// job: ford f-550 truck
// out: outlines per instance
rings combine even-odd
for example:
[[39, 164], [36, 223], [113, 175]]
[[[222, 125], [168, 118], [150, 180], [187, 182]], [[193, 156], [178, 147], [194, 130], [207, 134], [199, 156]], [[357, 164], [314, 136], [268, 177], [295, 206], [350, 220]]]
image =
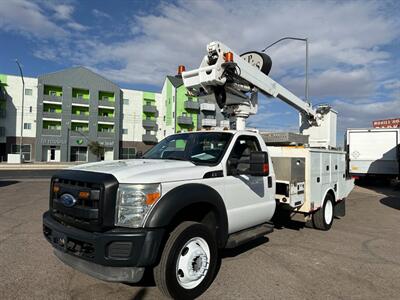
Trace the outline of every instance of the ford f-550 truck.
[[[278, 206], [318, 229], [330, 230], [335, 216], [344, 216], [345, 199], [354, 183], [346, 178], [346, 153], [331, 148], [334, 138], [328, 125], [336, 121], [336, 112], [325, 108], [316, 111], [280, 86], [267, 76], [262, 62], [258, 61], [260, 68], [256, 68], [248, 57], [233, 59], [236, 55], [221, 43], [211, 43], [209, 47], [208, 66], [181, 74], [190, 92], [215, 93], [217, 103], [225, 108], [237, 130], [210, 130], [175, 134], [167, 137], [138, 159], [91, 163], [73, 167], [57, 174], [51, 179], [49, 209], [43, 216], [43, 231], [46, 238], [53, 246], [55, 255], [67, 265], [103, 280], [135, 283], [140, 281], [146, 269], [152, 269], [156, 284], [167, 297], [188, 299], [197, 297], [209, 287], [215, 275], [219, 249], [235, 247], [273, 231], [271, 220]], [[262, 135], [257, 130], [244, 130], [244, 118], [256, 111], [255, 88], [292, 102], [303, 114], [303, 131], [309, 134], [305, 142], [281, 141], [278, 136]], [[241, 81], [240, 85], [231, 80], [239, 76]], [[223, 76], [227, 77], [223, 84], [219, 82]], [[235, 71], [236, 67], [241, 69], [240, 75]], [[236, 98], [243, 91], [241, 99]], [[244, 98], [249, 91], [249, 98]]]

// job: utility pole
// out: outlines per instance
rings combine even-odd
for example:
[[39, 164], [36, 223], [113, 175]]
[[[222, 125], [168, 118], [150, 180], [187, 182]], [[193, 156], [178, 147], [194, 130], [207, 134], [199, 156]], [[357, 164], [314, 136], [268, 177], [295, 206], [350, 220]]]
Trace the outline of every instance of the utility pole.
[[19, 69], [21, 78], [22, 80], [22, 99], [21, 118], [21, 122], [20, 127], [21, 125], [20, 136], [20, 163], [24, 162], [23, 161], [22, 149], [23, 143], [23, 135], [24, 125], [23, 121], [24, 113], [24, 96], [25, 86], [23, 74], [21, 66], [17, 59], [15, 61]]

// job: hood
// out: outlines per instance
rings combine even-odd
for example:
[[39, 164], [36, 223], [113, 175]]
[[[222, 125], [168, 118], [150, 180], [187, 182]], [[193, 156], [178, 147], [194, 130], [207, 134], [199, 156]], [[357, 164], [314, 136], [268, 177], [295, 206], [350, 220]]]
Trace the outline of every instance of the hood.
[[215, 168], [216, 167], [204, 166], [199, 166], [187, 161], [164, 160], [152, 159], [133, 159], [131, 160], [123, 160], [107, 161], [91, 163], [75, 166], [69, 169], [95, 172], [111, 174], [121, 183], [152, 183], [178, 181], [198, 179], [203, 178], [205, 173]]

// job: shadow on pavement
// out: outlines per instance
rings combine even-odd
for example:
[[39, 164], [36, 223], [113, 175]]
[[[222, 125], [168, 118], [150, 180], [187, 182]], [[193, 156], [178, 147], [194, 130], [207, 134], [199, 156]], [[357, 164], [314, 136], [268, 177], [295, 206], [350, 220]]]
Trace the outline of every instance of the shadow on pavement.
[[389, 197], [391, 196], [384, 198], [380, 200], [380, 204], [381, 202], [382, 204], [392, 208], [395, 209], [400, 210], [400, 198], [398, 197]]
[[148, 291], [147, 292], [147, 288], [142, 288], [130, 299], [133, 300], [140, 300], [144, 299], [144, 298], [146, 295]]
[[19, 181], [13, 180], [0, 180], [0, 187], [3, 187], [19, 183]]

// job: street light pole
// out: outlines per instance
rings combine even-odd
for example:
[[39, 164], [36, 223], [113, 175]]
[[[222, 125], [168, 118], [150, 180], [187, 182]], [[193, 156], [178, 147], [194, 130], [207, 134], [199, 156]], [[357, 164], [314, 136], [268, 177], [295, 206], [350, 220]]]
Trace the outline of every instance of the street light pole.
[[23, 160], [22, 152], [23, 140], [23, 130], [24, 122], [23, 124], [24, 110], [24, 90], [25, 90], [24, 86], [25, 86], [23, 74], [21, 66], [17, 59], [15, 61], [19, 69], [21, 78], [22, 80], [22, 102], [21, 115], [21, 119], [20, 142], [20, 161], [22, 164]]
[[308, 38], [289, 37], [285, 37], [278, 40], [264, 48], [261, 52], [264, 52], [271, 47], [280, 42], [286, 40], [295, 40], [302, 41], [306, 43], [306, 55], [305, 74], [305, 99], [309, 104], [309, 86], [308, 82], [309, 64], [309, 55]]

